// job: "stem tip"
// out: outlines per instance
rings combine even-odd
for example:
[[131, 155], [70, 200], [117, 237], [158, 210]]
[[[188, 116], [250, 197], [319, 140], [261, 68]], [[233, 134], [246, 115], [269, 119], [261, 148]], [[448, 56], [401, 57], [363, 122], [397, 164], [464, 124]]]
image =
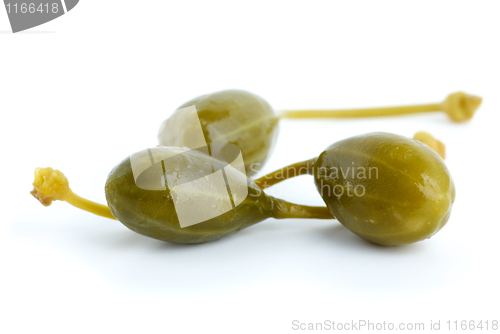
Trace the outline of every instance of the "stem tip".
[[428, 133], [423, 131], [419, 131], [421, 132], [417, 132], [414, 136], [413, 139], [421, 142], [427, 145], [431, 148], [437, 153], [444, 159], [445, 159], [446, 153], [446, 147], [444, 143], [438, 140]]
[[457, 92], [449, 95], [446, 99], [443, 104], [443, 108], [446, 113], [451, 117], [453, 121], [462, 122], [471, 119], [476, 111], [482, 103], [482, 98], [478, 96], [470, 95], [463, 92]]
[[63, 173], [49, 167], [45, 168], [36, 168], [33, 183], [34, 188], [30, 193], [45, 206], [50, 206], [53, 200], [64, 200], [71, 192], [68, 180]]

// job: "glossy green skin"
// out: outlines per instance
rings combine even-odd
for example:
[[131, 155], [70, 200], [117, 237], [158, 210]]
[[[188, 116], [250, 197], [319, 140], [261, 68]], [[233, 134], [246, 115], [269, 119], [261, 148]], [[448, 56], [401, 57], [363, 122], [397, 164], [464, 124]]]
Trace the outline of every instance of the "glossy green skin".
[[441, 157], [426, 145], [412, 139], [388, 133], [370, 133], [341, 140], [330, 146], [317, 158], [314, 168], [314, 178], [316, 186], [333, 215], [346, 227], [359, 236], [369, 241], [386, 246], [408, 244], [429, 238], [439, 231], [448, 221], [455, 196], [455, 187], [449, 171]]
[[[260, 170], [274, 147], [279, 129], [279, 119], [269, 103], [257, 95], [241, 90], [225, 90], [200, 96], [181, 105], [178, 109], [195, 105], [207, 143], [230, 143], [238, 146], [241, 150], [247, 175], [252, 176]], [[178, 134], [175, 138], [183, 138], [183, 128], [171, 123], [170, 128], [163, 130]], [[169, 143], [159, 134], [159, 144], [167, 146], [173, 145], [183, 147], [182, 143]]]
[[[143, 235], [168, 242], [194, 244], [216, 240], [266, 219], [272, 216], [272, 200], [267, 196], [252, 182], [248, 179], [248, 195], [244, 201], [234, 209], [219, 216], [195, 225], [181, 228], [177, 216], [170, 191], [166, 190], [151, 191], [139, 188], [134, 181], [130, 158], [126, 158], [111, 171], [106, 182], [105, 191], [107, 201], [113, 216], [130, 229]], [[209, 157], [196, 151], [189, 151], [190, 163], [194, 166], [209, 163]], [[217, 162], [214, 158], [212, 161]]]

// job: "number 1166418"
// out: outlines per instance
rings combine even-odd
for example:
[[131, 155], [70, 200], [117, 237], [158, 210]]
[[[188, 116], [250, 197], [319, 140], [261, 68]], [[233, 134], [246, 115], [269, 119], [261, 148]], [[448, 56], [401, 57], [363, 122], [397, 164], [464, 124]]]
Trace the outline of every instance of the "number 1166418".
[[52, 13], [54, 14], [59, 12], [60, 8], [58, 3], [40, 3], [37, 7], [37, 4], [31, 3], [19, 3], [21, 4], [15, 3], [11, 4], [10, 2], [6, 4], [7, 11], [10, 15], [12, 13], [16, 14], [21, 13], [21, 14]]

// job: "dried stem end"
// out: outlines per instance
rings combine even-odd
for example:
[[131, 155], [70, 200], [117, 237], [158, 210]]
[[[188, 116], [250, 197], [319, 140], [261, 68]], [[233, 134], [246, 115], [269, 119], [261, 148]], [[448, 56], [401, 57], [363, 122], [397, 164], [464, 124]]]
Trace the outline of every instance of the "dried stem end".
[[68, 180], [61, 171], [49, 168], [37, 168], [35, 171], [35, 178], [33, 184], [34, 188], [30, 193], [45, 206], [50, 206], [53, 200], [64, 200], [71, 192]]
[[476, 111], [482, 103], [482, 98], [477, 96], [471, 95], [461, 92], [457, 92], [449, 95], [446, 99], [443, 104], [443, 108], [446, 113], [451, 117], [453, 121], [462, 122], [471, 119]]
[[414, 135], [413, 139], [421, 142], [427, 145], [431, 148], [437, 153], [444, 159], [445, 159], [446, 153], [445, 155], [446, 148], [445, 144], [442, 142], [436, 139], [430, 134], [426, 132], [422, 131], [418, 132]]

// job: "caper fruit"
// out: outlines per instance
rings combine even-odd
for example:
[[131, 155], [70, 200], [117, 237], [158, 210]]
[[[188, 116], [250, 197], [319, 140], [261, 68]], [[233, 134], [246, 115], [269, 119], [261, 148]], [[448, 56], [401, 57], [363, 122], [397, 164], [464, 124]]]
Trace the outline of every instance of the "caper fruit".
[[[129, 157], [118, 164], [110, 173], [106, 182], [105, 190], [107, 202], [112, 213], [119, 221], [132, 230], [141, 234], [158, 239], [178, 243], [201, 243], [219, 239], [224, 236], [273, 216], [273, 207], [271, 198], [267, 196], [252, 182], [244, 178], [244, 185], [248, 191], [248, 195], [244, 201], [234, 209], [224, 213], [221, 207], [211, 208], [216, 213], [220, 211], [220, 215], [198, 224], [181, 228], [179, 219], [174, 202], [183, 196], [194, 202], [198, 209], [213, 202], [217, 203], [222, 194], [217, 189], [196, 187], [192, 189], [186, 188], [180, 190], [185, 194], [172, 194], [171, 187], [167, 186], [160, 190], [151, 190], [140, 187], [134, 177], [131, 161]], [[211, 169], [212, 162], [219, 171], [225, 167], [221, 162], [193, 149], [188, 151], [180, 151], [164, 165], [174, 170], [186, 169], [187, 165], [193, 168], [189, 171], [193, 176], [205, 173], [205, 169]], [[152, 184], [151, 189], [155, 187], [154, 170], [146, 170], [141, 176], [145, 174], [150, 180], [142, 181]], [[236, 169], [227, 169], [241, 179], [245, 175], [238, 175]], [[172, 150], [171, 147], [151, 149], [157, 153], [161, 150]]]
[[332, 213], [342, 224], [354, 233], [367, 240], [385, 246], [409, 244], [429, 238], [439, 231], [448, 222], [455, 197], [455, 187], [451, 176], [442, 158], [428, 146], [416, 140], [390, 133], [368, 133], [339, 141], [330, 146], [316, 158], [289, 166], [285, 171], [276, 171], [255, 181], [262, 189], [288, 178], [305, 174], [313, 174], [317, 190]]
[[387, 133], [371, 133], [342, 140], [328, 147], [316, 160], [314, 170], [314, 181], [319, 192], [334, 216], [347, 228], [364, 239], [386, 246], [408, 244], [429, 238], [439, 231], [449, 219], [455, 196], [455, 187], [450, 174], [442, 158], [426, 145], [405, 137]]
[[212, 157], [201, 150], [173, 147], [157, 147], [131, 155], [118, 164], [108, 176], [105, 187], [105, 194], [109, 207], [82, 198], [72, 192], [67, 179], [61, 172], [50, 168], [36, 168], [34, 187], [32, 193], [44, 206], [49, 206], [55, 200], [65, 201], [78, 208], [109, 218], [117, 219], [130, 229], [141, 234], [161, 240], [178, 243], [201, 243], [216, 240], [271, 217], [276, 219], [299, 218], [333, 219], [328, 208], [299, 205], [266, 195], [261, 189], [241, 172], [238, 163], [234, 163], [232, 154], [223, 146], [212, 145], [211, 152], [217, 152], [217, 157], [229, 157], [232, 163]]
[[[268, 102], [256, 95], [242, 90], [224, 90], [217, 92], [199, 96], [181, 105], [179, 109], [195, 105], [197, 111], [202, 130], [207, 144], [218, 143], [229, 143], [238, 146], [241, 150], [245, 164], [246, 175], [251, 176], [258, 172], [267, 159], [275, 144], [279, 127], [279, 118]], [[158, 135], [159, 144], [166, 146], [191, 147], [188, 143], [195, 135], [192, 126], [185, 124], [183, 117], [170, 117], [162, 123]]]
[[[268, 103], [257, 95], [241, 90], [224, 90], [217, 92], [199, 96], [181, 105], [179, 109], [195, 106], [203, 134], [203, 145], [214, 143], [228, 143], [235, 144], [241, 149], [245, 163], [246, 175], [251, 176], [255, 174], [261, 169], [274, 147], [278, 131], [279, 118], [339, 118], [376, 117], [424, 112], [445, 111], [454, 121], [459, 122], [470, 119], [481, 104], [482, 98], [460, 92], [450, 94], [443, 102], [430, 104], [405, 106], [361, 109], [333, 110], [305, 110], [285, 111], [279, 117]], [[158, 135], [159, 145], [195, 148], [199, 145], [192, 146], [193, 142], [198, 142], [198, 119], [194, 124], [185, 114], [176, 112], [162, 123]]]

